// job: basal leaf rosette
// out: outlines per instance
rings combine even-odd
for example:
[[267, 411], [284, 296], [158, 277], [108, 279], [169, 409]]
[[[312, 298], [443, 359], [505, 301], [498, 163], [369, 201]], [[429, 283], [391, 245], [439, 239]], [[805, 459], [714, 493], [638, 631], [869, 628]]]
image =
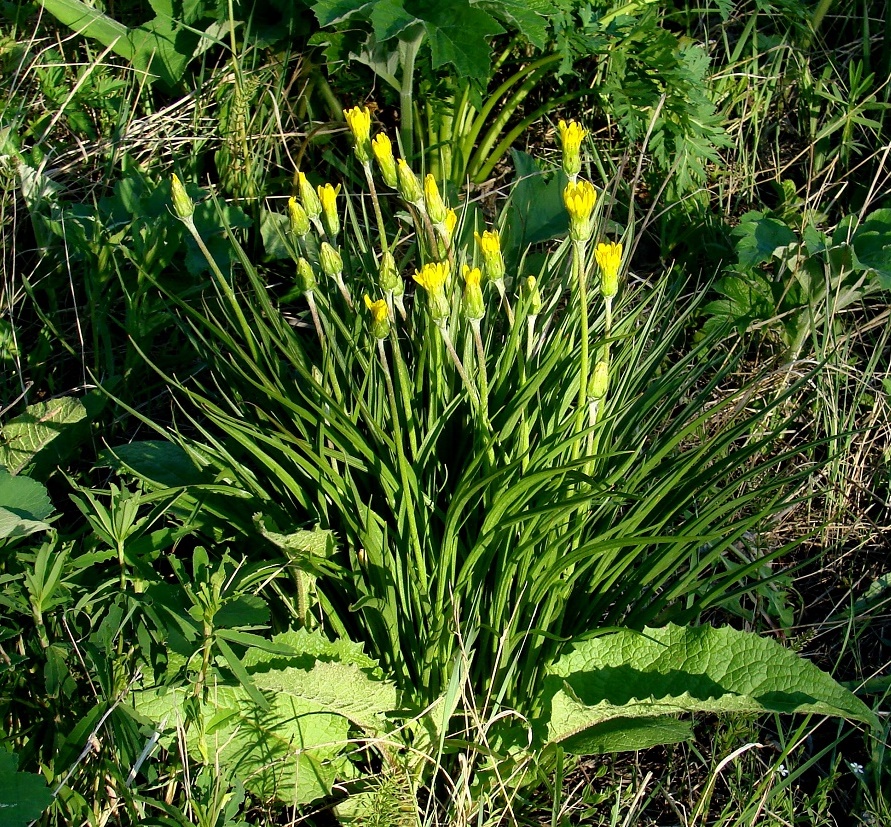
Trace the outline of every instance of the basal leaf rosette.
[[769, 639], [728, 628], [667, 626], [662, 628], [644, 628], [643, 633], [624, 629], [578, 643], [552, 666], [545, 680], [544, 709], [545, 741], [579, 754], [639, 748], [688, 738], [690, 728], [668, 716], [694, 712], [725, 713], [809, 713], [846, 718], [877, 726], [876, 716], [862, 701], [809, 661]]

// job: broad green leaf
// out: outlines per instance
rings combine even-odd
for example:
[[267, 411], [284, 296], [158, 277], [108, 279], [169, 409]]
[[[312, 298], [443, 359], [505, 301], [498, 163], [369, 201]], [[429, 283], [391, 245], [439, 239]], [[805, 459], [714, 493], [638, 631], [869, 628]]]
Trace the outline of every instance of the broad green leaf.
[[486, 11], [519, 31], [522, 36], [538, 49], [544, 49], [547, 41], [548, 16], [555, 11], [554, 4], [548, 0], [482, 0], [473, 5]]
[[368, 10], [375, 5], [374, 0], [322, 0], [313, 5], [312, 9], [322, 27], [338, 23], [347, 19], [360, 10]]
[[[165, 731], [168, 737], [185, 728], [188, 751], [198, 760], [213, 765], [217, 762], [243, 779], [247, 789], [262, 799], [276, 798], [291, 805], [308, 803], [330, 793], [334, 780], [355, 777], [355, 769], [347, 756], [355, 748], [348, 741], [352, 724], [371, 734], [378, 734], [387, 728], [385, 713], [397, 708], [396, 688], [390, 683], [370, 677], [367, 671], [355, 664], [315, 659], [304, 652], [301, 656], [285, 655], [251, 649], [241, 661], [244, 679], [250, 678], [251, 686], [211, 685], [207, 699], [200, 704], [200, 726], [187, 726], [182, 712], [191, 690], [183, 687], [174, 690], [152, 689], [134, 693], [134, 705], [139, 713], [159, 723], [166, 720]], [[302, 642], [325, 648], [320, 635], [289, 633], [275, 637], [275, 643]], [[269, 706], [265, 710], [251, 698], [251, 692], [261, 691]], [[330, 650], [336, 646], [326, 641]]]
[[171, 442], [156, 440], [148, 440], [119, 446], [101, 452], [99, 462], [119, 471], [125, 470], [153, 483], [167, 487], [198, 485], [209, 481], [195, 465], [186, 451]]
[[5, 827], [23, 827], [39, 817], [54, 799], [52, 793], [41, 776], [17, 771], [18, 759], [17, 755], [0, 748], [0, 823]]
[[586, 729], [561, 741], [560, 744], [566, 752], [578, 755], [590, 755], [646, 749], [653, 746], [683, 742], [693, 738], [693, 729], [692, 722], [672, 717], [647, 716], [638, 718], [616, 718]]
[[[376, 661], [364, 653], [361, 644], [339, 638], [332, 641], [317, 631], [310, 631], [302, 628], [278, 634], [272, 638], [273, 644], [290, 650], [306, 660], [308, 669], [314, 661], [336, 661], [357, 666], [371, 676], [375, 677], [380, 675], [380, 670]], [[273, 652], [250, 649], [242, 660], [251, 672], [265, 669], [282, 668], [289, 665], [288, 660], [277, 656]]]
[[261, 208], [260, 228], [265, 254], [268, 259], [277, 260], [289, 258], [290, 254], [286, 240], [286, 236], [289, 230], [288, 217], [282, 213]]
[[861, 266], [875, 271], [878, 275], [880, 282], [884, 288], [891, 289], [891, 209], [880, 209], [871, 213], [855, 232], [852, 239], [852, 245], [858, 261]]
[[418, 18], [408, 12], [400, 0], [380, 0], [374, 4], [369, 18], [375, 38], [378, 42], [382, 42], [398, 35], [409, 27], [418, 22]]
[[[546, 680], [545, 698], [547, 742], [563, 742], [574, 737], [578, 743], [597, 744], [599, 727], [618, 719], [648, 718], [690, 712], [735, 713], [792, 712], [821, 714], [854, 719], [876, 726], [876, 718], [865, 704], [814, 665], [771, 640], [725, 627], [718, 629], [707, 626], [691, 628], [671, 625], [657, 629], [645, 628], [642, 634], [628, 629], [578, 643], [554, 664]], [[609, 724], [604, 735], [617, 725]]]
[[[2, 429], [2, 443], [0, 447], [0, 465], [6, 466], [12, 474], [18, 474], [45, 452], [40, 458], [44, 467], [56, 464], [64, 459], [77, 442], [71, 439], [71, 428], [88, 416], [86, 410], [79, 400], [69, 397], [62, 397], [28, 406], [24, 413], [9, 421]], [[53, 445], [58, 437], [64, 434], [66, 438]]]
[[254, 521], [261, 534], [268, 540], [287, 554], [289, 558], [297, 560], [310, 556], [320, 557], [326, 559], [331, 557], [335, 549], [333, 533], [329, 530], [318, 528], [311, 530], [299, 530], [285, 534], [267, 529], [262, 514], [254, 514]]
[[493, 17], [478, 7], [472, 6], [465, 0], [439, 0], [439, 2], [418, 4], [416, 9], [410, 6], [409, 11], [415, 11], [425, 23], [432, 52], [434, 70], [451, 63], [461, 77], [488, 77], [491, 69], [491, 50], [487, 38], [505, 31]]
[[259, 709], [242, 686], [217, 685], [210, 688], [207, 700], [200, 705], [201, 726], [187, 725], [184, 712], [192, 692], [187, 686], [168, 691], [150, 690], [134, 693], [134, 704], [138, 712], [159, 724], [165, 722], [164, 735], [172, 741], [177, 731], [183, 733], [189, 753], [195, 759], [209, 765], [219, 765], [242, 779], [247, 789], [263, 800], [276, 799], [292, 805], [309, 803], [330, 793], [335, 780], [353, 777], [356, 771], [345, 755], [350, 725], [346, 717], [328, 712], [323, 706], [296, 693], [283, 691], [269, 698], [269, 710]]
[[568, 216], [563, 202], [562, 193], [567, 180], [561, 171], [547, 178], [536, 160], [528, 153], [512, 150], [515, 169], [515, 183], [511, 193], [510, 204], [505, 229], [504, 247], [508, 250], [523, 250], [528, 246], [565, 235], [568, 228]]
[[0, 539], [25, 536], [41, 530], [46, 530], [51, 527], [46, 521], [54, 511], [45, 487], [37, 481], [23, 476], [13, 476], [4, 468], [0, 466]]
[[257, 626], [266, 625], [269, 621], [269, 610], [265, 601], [257, 595], [243, 594], [226, 600], [214, 616], [214, 623], [218, 628], [236, 629], [240, 627]]
[[78, 0], [39, 0], [42, 6], [65, 26], [78, 33], [96, 40], [104, 46], [111, 48], [114, 53], [128, 60], [132, 59], [133, 47], [129, 37], [130, 31], [127, 27], [92, 7]]
[[737, 240], [736, 247], [739, 266], [743, 269], [749, 269], [770, 259], [777, 248], [788, 246], [797, 240], [796, 234], [785, 224], [777, 219], [765, 217], [759, 212], [751, 212], [742, 216], [740, 225], [732, 231]]

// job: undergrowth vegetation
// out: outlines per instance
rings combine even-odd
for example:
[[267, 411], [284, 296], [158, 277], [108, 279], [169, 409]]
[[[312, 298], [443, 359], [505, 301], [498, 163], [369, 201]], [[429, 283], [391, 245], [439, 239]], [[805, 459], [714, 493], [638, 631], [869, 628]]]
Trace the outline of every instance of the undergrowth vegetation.
[[120, 3], [44, 0], [0, 6], [0, 361], [0, 822], [11, 825], [480, 824], [883, 824], [889, 819], [887, 604], [891, 466], [888, 296], [891, 284], [890, 16], [883, 3], [729, 3], [484, 2]]

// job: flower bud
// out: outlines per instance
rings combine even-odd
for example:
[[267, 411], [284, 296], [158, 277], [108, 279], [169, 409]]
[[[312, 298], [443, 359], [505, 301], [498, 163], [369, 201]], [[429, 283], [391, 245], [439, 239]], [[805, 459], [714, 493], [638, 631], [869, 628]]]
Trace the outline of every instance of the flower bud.
[[479, 268], [471, 268], [465, 264], [462, 271], [465, 283], [465, 287], [462, 299], [462, 308], [467, 319], [476, 320], [482, 319], [485, 314], [485, 306], [481, 286], [482, 273]]
[[385, 183], [391, 188], [396, 189], [398, 184], [396, 164], [392, 149], [391, 141], [385, 133], [379, 133], [371, 142], [371, 148]]
[[448, 216], [448, 211], [439, 192], [434, 176], [431, 174], [427, 174], [424, 181], [424, 193], [427, 212], [431, 220], [435, 224], [444, 224]]
[[411, 169], [404, 159], [399, 159], [397, 166], [398, 180], [398, 189], [400, 194], [405, 201], [420, 208], [423, 207], [424, 199], [420, 183], [416, 175]]
[[581, 126], [574, 121], [566, 122], [562, 119], [558, 125], [562, 150], [562, 164], [564, 172], [574, 182], [581, 170], [580, 146], [587, 133]]
[[194, 205], [192, 200], [188, 195], [180, 179], [174, 174], [171, 180], [171, 196], [174, 209], [178, 217], [183, 220], [191, 218], [194, 212]]
[[325, 275], [338, 280], [343, 270], [343, 263], [342, 258], [338, 251], [327, 242], [322, 242], [319, 253], [320, 263]]
[[570, 218], [570, 237], [576, 242], [585, 242], [590, 238], [593, 232], [592, 215], [597, 196], [596, 189], [588, 182], [583, 180], [576, 183], [569, 182], [564, 190], [563, 197], [566, 208]]
[[595, 250], [595, 257], [601, 272], [601, 283], [600, 288], [603, 298], [612, 299], [618, 292], [618, 276], [622, 261], [622, 243], [611, 242], [598, 244]]
[[402, 284], [402, 280], [398, 272], [393, 254], [385, 250], [382, 255], [379, 264], [379, 270], [378, 283], [381, 289], [386, 292], [396, 291]]
[[333, 240], [340, 230], [340, 223], [337, 209], [336, 200], [341, 188], [340, 183], [335, 187], [329, 183], [317, 188], [319, 198], [322, 208], [322, 219], [325, 230], [329, 238]]
[[450, 314], [450, 307], [445, 292], [445, 287], [450, 274], [448, 262], [431, 262], [424, 265], [421, 271], [415, 271], [414, 280], [426, 290], [428, 298], [428, 306], [433, 320], [439, 324], [445, 324]]
[[316, 283], [315, 274], [311, 265], [305, 258], [299, 257], [297, 261], [297, 281], [303, 293], [313, 291], [316, 287]]
[[295, 197], [291, 196], [288, 202], [289, 224], [291, 232], [298, 237], [302, 238], [309, 232], [310, 228], [309, 219], [304, 209]]
[[533, 276], [529, 276], [521, 282], [521, 289], [523, 297], [529, 301], [529, 310], [528, 312], [530, 316], [536, 316], [540, 313], [542, 306], [542, 301], [539, 289], [537, 285], [537, 279]]
[[354, 150], [357, 158], [363, 165], [369, 162], [371, 114], [367, 108], [355, 107], [350, 110], [342, 110], [354, 140]]
[[364, 299], [366, 305], [372, 316], [371, 328], [373, 336], [377, 339], [385, 339], [389, 335], [390, 329], [389, 313], [387, 303], [384, 299], [372, 301], [366, 293]]
[[487, 230], [481, 235], [475, 232], [475, 237], [482, 254], [487, 277], [494, 282], [501, 282], [505, 274], [505, 265], [500, 245], [500, 237], [498, 231], [491, 231]]
[[303, 172], [298, 172], [298, 192], [304, 209], [308, 217], [312, 220], [318, 219], [322, 211], [322, 206], [317, 194], [312, 186]]
[[448, 209], [443, 223], [449, 239], [451, 241], [458, 223], [458, 218], [455, 209]]
[[599, 400], [605, 397], [608, 389], [609, 381], [609, 362], [605, 359], [600, 359], [596, 364], [588, 385], [587, 393], [592, 399]]

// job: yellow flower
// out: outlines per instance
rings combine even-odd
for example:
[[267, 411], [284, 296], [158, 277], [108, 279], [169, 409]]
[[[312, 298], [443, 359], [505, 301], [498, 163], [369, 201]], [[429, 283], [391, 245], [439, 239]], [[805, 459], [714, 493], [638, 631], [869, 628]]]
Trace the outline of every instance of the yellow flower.
[[192, 200], [188, 195], [180, 179], [174, 174], [171, 180], [171, 196], [174, 209], [178, 217], [184, 220], [189, 218], [193, 215], [194, 207]]
[[399, 159], [397, 166], [399, 193], [406, 202], [413, 204], [418, 207], [422, 207], [424, 198], [421, 186], [415, 174], [404, 159]]
[[472, 268], [465, 264], [462, 271], [465, 284], [462, 303], [463, 310], [468, 319], [479, 320], [485, 315], [485, 308], [481, 285], [482, 274], [480, 268]]
[[429, 262], [423, 266], [421, 271], [415, 271], [414, 280], [424, 288], [429, 293], [443, 289], [449, 277], [449, 267], [447, 262]]
[[329, 237], [333, 239], [339, 231], [340, 227], [339, 217], [337, 213], [336, 200], [341, 188], [340, 183], [335, 187], [329, 183], [322, 186], [318, 186], [318, 196], [322, 209], [322, 217], [326, 232]]
[[357, 106], [350, 110], [342, 110], [354, 140], [354, 150], [359, 161], [364, 164], [369, 161], [369, 153], [371, 118], [370, 111], [366, 108]]
[[322, 211], [322, 205], [314, 189], [303, 172], [298, 172], [298, 189], [301, 201], [305, 211], [310, 219], [315, 220], [319, 217]]
[[370, 312], [372, 317], [372, 322], [371, 327], [373, 335], [378, 339], [385, 339], [389, 334], [390, 327], [388, 306], [384, 299], [373, 301], [366, 293], [364, 299], [366, 306]]
[[396, 189], [398, 183], [395, 159], [393, 154], [391, 141], [385, 133], [379, 133], [371, 142], [371, 147], [382, 176], [386, 184], [391, 188]]
[[495, 282], [499, 282], [503, 279], [505, 272], [505, 266], [500, 244], [500, 237], [498, 231], [485, 230], [482, 236], [478, 233], [474, 234], [478, 245], [482, 253], [488, 277]]
[[426, 207], [431, 220], [435, 224], [443, 224], [447, 217], [448, 213], [447, 209], [439, 192], [435, 177], [431, 174], [427, 174], [424, 181], [424, 191]]
[[601, 272], [601, 292], [604, 298], [612, 298], [618, 293], [618, 276], [622, 261], [622, 243], [611, 242], [598, 244], [595, 250], [595, 257]]
[[415, 271], [414, 280], [425, 289], [428, 295], [429, 306], [432, 318], [437, 323], [444, 324], [450, 313], [450, 308], [444, 289], [450, 274], [448, 262], [429, 262], [423, 266], [422, 271]]
[[593, 231], [593, 225], [591, 219], [597, 196], [596, 190], [588, 181], [569, 182], [563, 192], [564, 203], [570, 218], [570, 237], [576, 241], [588, 241]]
[[562, 150], [563, 170], [570, 179], [574, 181], [581, 169], [580, 146], [587, 133], [577, 122], [571, 120], [568, 124], [561, 119], [558, 125]]

